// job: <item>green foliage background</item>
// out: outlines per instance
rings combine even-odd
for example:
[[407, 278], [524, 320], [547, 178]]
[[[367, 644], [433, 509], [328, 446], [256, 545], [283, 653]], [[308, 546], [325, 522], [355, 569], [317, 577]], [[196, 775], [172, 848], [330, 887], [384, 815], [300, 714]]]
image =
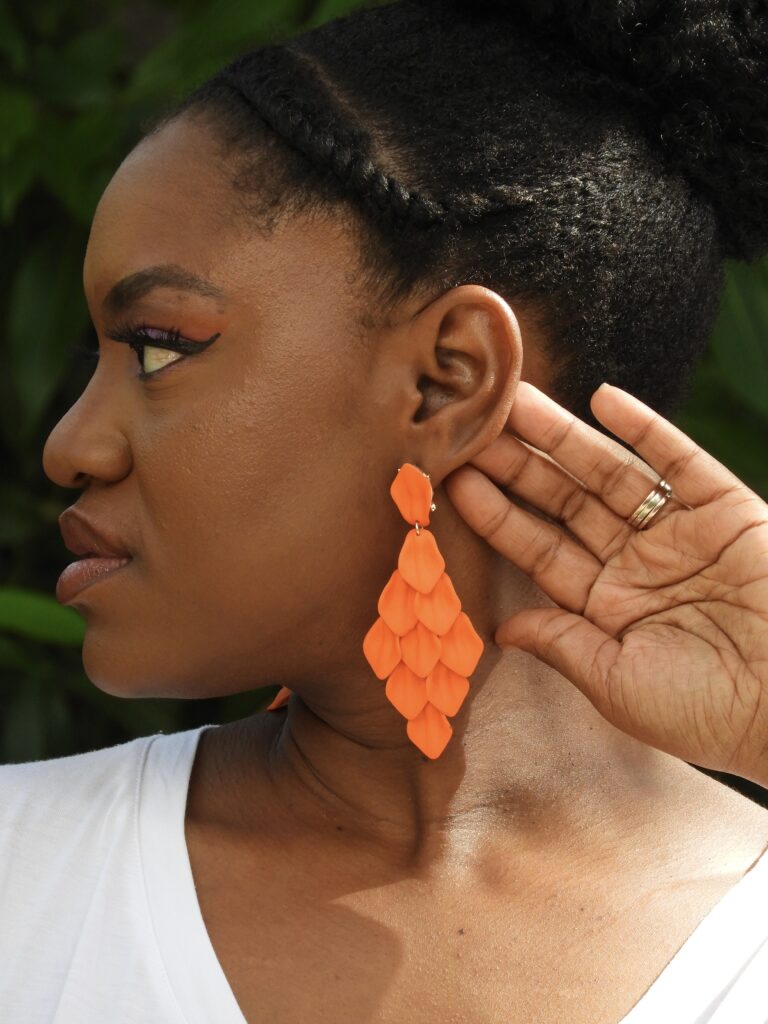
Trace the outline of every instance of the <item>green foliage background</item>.
[[[56, 578], [67, 561], [56, 518], [78, 495], [49, 483], [42, 470], [41, 455], [48, 433], [85, 388], [91, 370], [72, 354], [80, 343], [96, 344], [82, 290], [82, 265], [92, 215], [101, 194], [120, 162], [142, 135], [142, 124], [165, 102], [183, 94], [230, 59], [256, 45], [318, 24], [359, 6], [351, 0], [300, 3], [295, 0], [174, 0], [126, 3], [115, 0], [33, 0], [22, 6], [0, 1], [0, 294], [2, 298], [0, 417], [0, 763], [45, 758], [106, 746], [160, 729], [168, 732], [212, 721], [230, 721], [265, 707], [275, 690], [207, 701], [131, 700], [105, 695], [85, 677], [79, 655], [85, 624], [75, 610], [59, 606], [54, 596]], [[693, 396], [674, 422], [768, 500], [768, 260], [755, 265], [730, 264], [719, 320], [696, 378]], [[768, 795], [741, 780], [738, 787], [758, 799]]]

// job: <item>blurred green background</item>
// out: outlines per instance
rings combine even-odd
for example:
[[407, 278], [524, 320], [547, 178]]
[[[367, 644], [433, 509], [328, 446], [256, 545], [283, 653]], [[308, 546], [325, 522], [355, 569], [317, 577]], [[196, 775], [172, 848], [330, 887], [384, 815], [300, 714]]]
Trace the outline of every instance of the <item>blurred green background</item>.
[[[175, 0], [160, 2], [37, 0], [13, 7], [0, 0], [0, 216], [3, 243], [0, 249], [0, 288], [4, 321], [0, 405], [0, 762], [32, 760], [94, 749], [162, 729], [166, 732], [243, 717], [265, 706], [277, 689], [215, 700], [122, 699], [100, 692], [83, 674], [80, 653], [85, 624], [75, 610], [59, 606], [54, 597], [56, 579], [68, 559], [56, 518], [79, 494], [50, 484], [42, 470], [41, 453], [49, 432], [84, 389], [93, 368], [74, 350], [97, 345], [82, 290], [82, 265], [92, 215], [100, 195], [120, 162], [143, 134], [143, 126], [161, 105], [182, 95], [229, 60], [259, 43], [281, 38], [358, 7], [350, 0], [304, 3], [287, 0]], [[768, 501], [768, 260], [755, 265], [729, 264], [720, 315], [688, 403], [674, 421]], [[768, 792], [735, 777], [707, 771], [767, 806]]]

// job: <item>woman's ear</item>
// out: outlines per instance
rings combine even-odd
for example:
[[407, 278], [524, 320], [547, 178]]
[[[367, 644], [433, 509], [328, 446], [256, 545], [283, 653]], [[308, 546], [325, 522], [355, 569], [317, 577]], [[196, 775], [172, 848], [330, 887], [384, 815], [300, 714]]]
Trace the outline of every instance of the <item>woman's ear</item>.
[[479, 285], [462, 285], [450, 289], [418, 313], [407, 326], [408, 347], [412, 360], [413, 383], [421, 394], [421, 401], [409, 425], [410, 436], [403, 439], [410, 459], [429, 471], [434, 487], [452, 471], [492, 443], [501, 432], [508, 418], [522, 370], [523, 348], [519, 321], [507, 302], [494, 291]]

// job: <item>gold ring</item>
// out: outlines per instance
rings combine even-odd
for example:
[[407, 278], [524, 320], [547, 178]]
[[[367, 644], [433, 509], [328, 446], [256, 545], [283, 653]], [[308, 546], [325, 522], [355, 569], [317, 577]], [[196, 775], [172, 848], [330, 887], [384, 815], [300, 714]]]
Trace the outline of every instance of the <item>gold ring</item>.
[[657, 485], [643, 500], [627, 520], [628, 524], [640, 530], [646, 528], [651, 520], [671, 496], [672, 492], [670, 486], [664, 479], [660, 479]]

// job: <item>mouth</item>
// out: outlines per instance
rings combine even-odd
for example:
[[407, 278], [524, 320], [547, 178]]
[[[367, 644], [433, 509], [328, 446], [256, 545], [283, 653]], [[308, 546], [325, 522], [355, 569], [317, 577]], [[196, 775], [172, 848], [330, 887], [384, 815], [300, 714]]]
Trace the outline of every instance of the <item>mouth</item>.
[[118, 573], [133, 562], [132, 557], [105, 557], [91, 554], [87, 554], [66, 566], [58, 578], [56, 586], [56, 599], [62, 604], [69, 602], [83, 590]]
[[92, 521], [73, 506], [64, 511], [59, 517], [59, 523], [65, 547], [79, 559], [92, 557], [101, 558], [131, 558], [132, 552], [110, 524]]

